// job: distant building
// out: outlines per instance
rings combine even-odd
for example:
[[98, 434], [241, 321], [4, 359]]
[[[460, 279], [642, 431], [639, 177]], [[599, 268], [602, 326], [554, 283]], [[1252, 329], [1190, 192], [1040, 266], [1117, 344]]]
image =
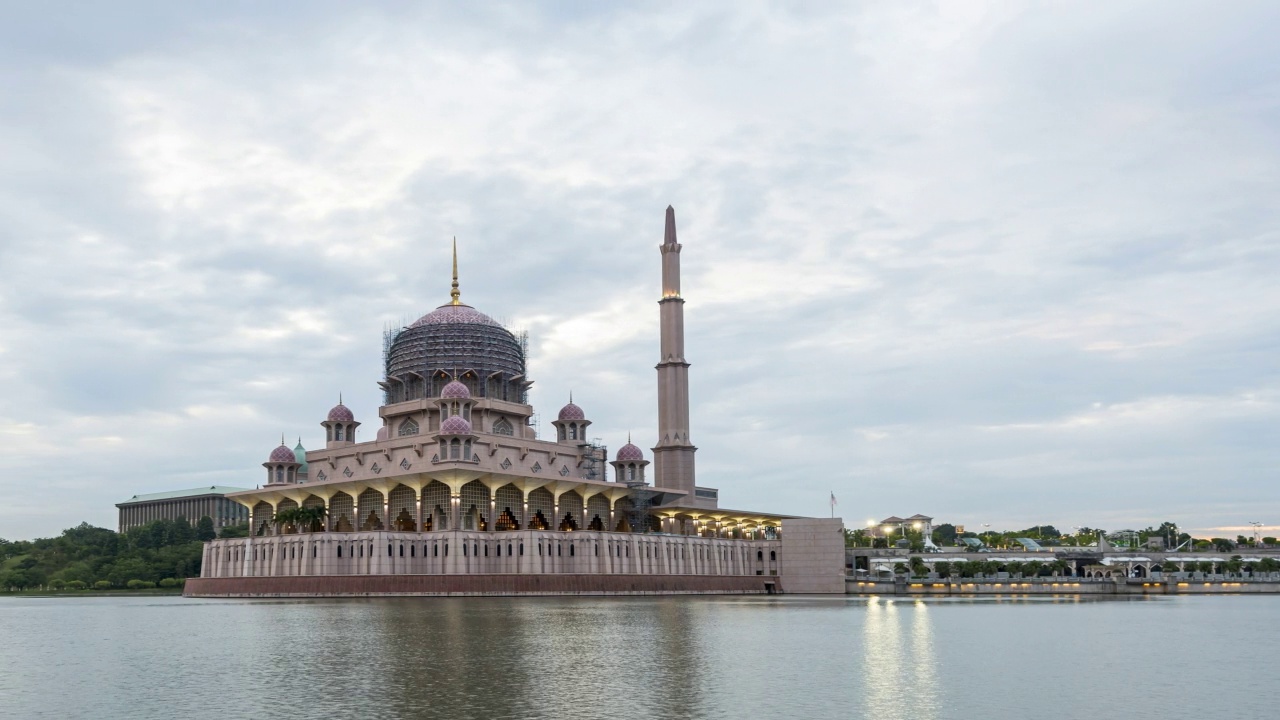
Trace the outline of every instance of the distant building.
[[193, 526], [202, 517], [208, 515], [212, 520], [216, 530], [225, 526], [247, 523], [249, 519], [248, 510], [241, 504], [225, 497], [229, 493], [245, 491], [244, 487], [210, 486], [184, 490], [138, 495], [116, 505], [119, 511], [119, 532], [123, 533], [132, 528], [141, 526], [156, 520], [172, 520], [184, 516]]

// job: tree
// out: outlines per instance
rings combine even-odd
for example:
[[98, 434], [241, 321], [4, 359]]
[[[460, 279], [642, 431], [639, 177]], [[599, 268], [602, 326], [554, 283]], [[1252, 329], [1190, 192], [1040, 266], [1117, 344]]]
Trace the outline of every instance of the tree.
[[241, 524], [225, 526], [218, 532], [218, 537], [223, 538], [241, 538], [249, 536], [249, 526], [246, 522]]
[[932, 538], [936, 544], [946, 546], [952, 546], [956, 544], [956, 539], [957, 535], [955, 526], [949, 523], [945, 523], [934, 527]]
[[212, 518], [207, 515], [203, 515], [198, 521], [195, 533], [195, 538], [202, 542], [214, 540], [217, 536]]
[[940, 561], [935, 563], [935, 570], [940, 578], [950, 578], [952, 571], [952, 563], [945, 561]]
[[928, 568], [920, 556], [914, 556], [910, 558], [910, 566], [911, 572], [914, 577], [921, 578], [926, 576], [928, 572]]
[[15, 569], [7, 572], [0, 576], [0, 585], [8, 589], [22, 590], [33, 585], [31, 578], [27, 571], [20, 569]]
[[1224, 538], [1212, 538], [1210, 541], [1217, 552], [1232, 552], [1235, 548], [1234, 544], [1230, 541]]

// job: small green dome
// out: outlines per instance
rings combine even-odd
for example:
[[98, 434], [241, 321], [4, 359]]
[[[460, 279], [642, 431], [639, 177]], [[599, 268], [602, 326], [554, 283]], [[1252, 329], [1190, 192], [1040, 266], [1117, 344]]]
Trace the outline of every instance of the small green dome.
[[297, 470], [299, 474], [308, 472], [308, 465], [305, 454], [306, 452], [305, 448], [303, 447], [299, 438], [298, 442], [294, 450], [295, 457], [300, 466]]

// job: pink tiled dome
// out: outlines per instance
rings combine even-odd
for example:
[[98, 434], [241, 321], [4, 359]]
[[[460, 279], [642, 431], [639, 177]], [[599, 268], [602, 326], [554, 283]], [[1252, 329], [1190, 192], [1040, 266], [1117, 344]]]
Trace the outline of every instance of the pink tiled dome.
[[469, 435], [472, 431], [471, 424], [462, 417], [456, 415], [450, 417], [443, 421], [440, 428], [440, 433], [446, 435]]
[[644, 461], [643, 451], [637, 446], [629, 442], [618, 449], [616, 460], [620, 462], [633, 461]]
[[446, 399], [469, 399], [471, 396], [468, 387], [464, 384], [454, 379], [442, 389], [440, 397]]
[[333, 422], [354, 422], [354, 417], [350, 409], [340, 402], [337, 406], [333, 407], [328, 413], [327, 420]]
[[584, 411], [571, 401], [559, 411], [558, 420], [563, 421], [583, 420], [585, 418]]
[[440, 307], [415, 321], [410, 327], [420, 327], [426, 325], [451, 324], [455, 323], [488, 325], [501, 327], [499, 323], [483, 313], [476, 310], [470, 306], [461, 304], [457, 305], [447, 304]]
[[268, 462], [277, 463], [296, 463], [297, 461], [295, 454], [290, 448], [282, 444], [274, 450], [270, 455]]
[[384, 427], [379, 428], [376, 435], [376, 440], [379, 441], [387, 440], [389, 437], [389, 430], [386, 426], [382, 426]]

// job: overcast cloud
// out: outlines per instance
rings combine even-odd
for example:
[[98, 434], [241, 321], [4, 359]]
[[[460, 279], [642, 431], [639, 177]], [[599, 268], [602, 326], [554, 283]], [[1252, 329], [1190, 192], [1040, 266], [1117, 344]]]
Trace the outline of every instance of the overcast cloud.
[[720, 488], [723, 506], [825, 516], [831, 490], [847, 523], [920, 512], [965, 525], [1143, 526], [1169, 519], [1202, 530], [1280, 524], [1280, 146], [1280, 4], [1263, 2], [955, 3], [877, 2], [835, 12], [832, 3], [747, 3], [380, 5], [344, 3], [4, 4], [0, 41], [0, 537], [48, 536], [83, 520], [114, 528], [116, 504], [134, 494], [217, 484], [254, 487], [280, 434], [320, 447], [322, 418], [341, 392], [369, 438], [377, 427], [382, 332], [448, 300], [449, 238], [459, 238], [463, 300], [530, 335], [530, 370], [543, 433], [571, 390], [609, 447], [655, 439], [659, 251], [665, 206], [675, 205], [681, 239], [699, 484]]

